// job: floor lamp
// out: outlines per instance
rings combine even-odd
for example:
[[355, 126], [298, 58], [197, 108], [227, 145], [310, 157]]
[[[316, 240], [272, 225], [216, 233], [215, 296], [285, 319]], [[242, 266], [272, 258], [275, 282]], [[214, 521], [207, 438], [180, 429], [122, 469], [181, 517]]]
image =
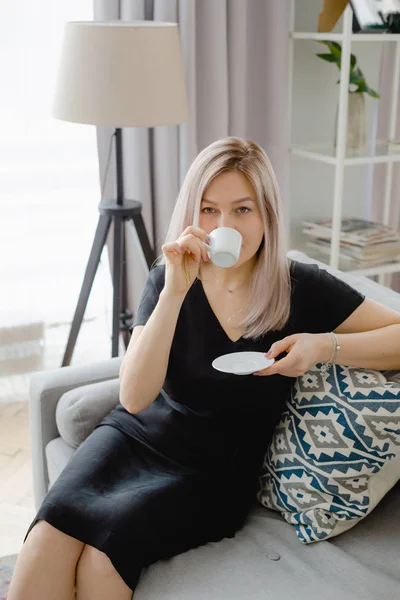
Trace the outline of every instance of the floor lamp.
[[113, 257], [113, 288], [112, 357], [118, 356], [119, 334], [123, 327], [120, 319], [126, 317], [125, 276], [121, 261], [125, 250], [123, 231], [123, 221], [131, 220], [136, 230], [142, 252], [148, 267], [153, 263], [154, 253], [148, 238], [141, 211], [141, 202], [125, 199], [123, 185], [123, 156], [122, 127], [153, 127], [161, 125], [175, 125], [188, 119], [187, 99], [177, 23], [146, 21], [90, 22], [71, 22], [66, 24], [52, 114], [57, 119], [78, 123], [114, 127], [115, 145], [116, 200], [101, 200], [99, 206], [99, 219], [63, 359], [62, 367], [70, 363], [104, 245], [112, 223], [114, 232]]

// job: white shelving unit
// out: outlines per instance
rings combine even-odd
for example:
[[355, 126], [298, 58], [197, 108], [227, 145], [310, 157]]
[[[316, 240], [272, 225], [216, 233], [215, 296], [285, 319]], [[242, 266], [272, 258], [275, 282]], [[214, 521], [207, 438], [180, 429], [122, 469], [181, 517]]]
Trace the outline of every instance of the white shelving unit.
[[[390, 34], [380, 33], [374, 34], [352, 33], [353, 12], [349, 3], [344, 12], [342, 33], [312, 33], [295, 31], [295, 0], [291, 0], [290, 56], [289, 75], [289, 114], [291, 119], [292, 109], [292, 91], [294, 46], [302, 40], [319, 40], [336, 41], [342, 43], [342, 55], [340, 75], [337, 129], [337, 146], [335, 151], [332, 144], [320, 145], [322, 144], [296, 145], [290, 143], [290, 154], [307, 159], [332, 165], [335, 169], [334, 177], [332, 222], [332, 237], [330, 255], [330, 265], [337, 269], [339, 265], [340, 235], [343, 203], [344, 169], [353, 165], [364, 165], [382, 163], [387, 163], [384, 200], [383, 223], [389, 225], [390, 217], [391, 191], [393, 175], [393, 164], [400, 161], [400, 146], [396, 147], [387, 142], [377, 141], [370, 142], [363, 154], [346, 152], [346, 143], [348, 100], [348, 86], [350, 70], [350, 59], [353, 43], [379, 42], [395, 43], [395, 53], [388, 140], [395, 140], [400, 76], [400, 34]], [[359, 270], [352, 270], [351, 273], [373, 276], [378, 274], [380, 283], [384, 283], [384, 275], [400, 271], [400, 262], [396, 262]]]

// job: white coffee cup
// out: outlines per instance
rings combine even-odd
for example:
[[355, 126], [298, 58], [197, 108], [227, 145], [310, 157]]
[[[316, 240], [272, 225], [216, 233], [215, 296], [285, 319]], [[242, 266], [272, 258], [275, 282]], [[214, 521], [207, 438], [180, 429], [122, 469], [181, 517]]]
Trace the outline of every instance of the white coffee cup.
[[242, 243], [242, 236], [237, 230], [227, 227], [221, 227], [212, 231], [209, 235], [209, 248], [210, 246], [209, 255], [212, 263], [219, 267], [226, 268], [232, 267], [238, 262], [240, 255]]

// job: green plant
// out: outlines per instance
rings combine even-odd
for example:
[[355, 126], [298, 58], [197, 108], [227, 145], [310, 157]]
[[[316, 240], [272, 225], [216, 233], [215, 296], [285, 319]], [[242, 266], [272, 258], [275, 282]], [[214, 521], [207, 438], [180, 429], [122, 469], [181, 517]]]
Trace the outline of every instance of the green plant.
[[[349, 93], [366, 93], [375, 98], [380, 98], [379, 94], [370, 88], [367, 84], [364, 76], [361, 70], [357, 65], [357, 60], [354, 54], [351, 54], [350, 65], [349, 88]], [[329, 47], [330, 53], [321, 53], [315, 54], [320, 58], [328, 62], [336, 64], [339, 70], [341, 69], [341, 57], [342, 49], [340, 44], [336, 42], [326, 41], [319, 42]], [[336, 83], [340, 83], [339, 79]]]

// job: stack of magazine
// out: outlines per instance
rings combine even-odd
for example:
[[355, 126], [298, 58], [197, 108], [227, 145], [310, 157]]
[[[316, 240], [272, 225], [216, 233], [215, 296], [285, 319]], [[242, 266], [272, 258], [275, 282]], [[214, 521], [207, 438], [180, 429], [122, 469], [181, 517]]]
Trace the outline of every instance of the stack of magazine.
[[[343, 218], [341, 224], [339, 261], [341, 269], [363, 269], [387, 263], [400, 261], [400, 233], [393, 229], [380, 223], [354, 218]], [[332, 232], [332, 220], [310, 221], [312, 220], [303, 221], [304, 228], [303, 232], [308, 236], [307, 248], [320, 255], [322, 260], [326, 261], [326, 257], [330, 255]]]

